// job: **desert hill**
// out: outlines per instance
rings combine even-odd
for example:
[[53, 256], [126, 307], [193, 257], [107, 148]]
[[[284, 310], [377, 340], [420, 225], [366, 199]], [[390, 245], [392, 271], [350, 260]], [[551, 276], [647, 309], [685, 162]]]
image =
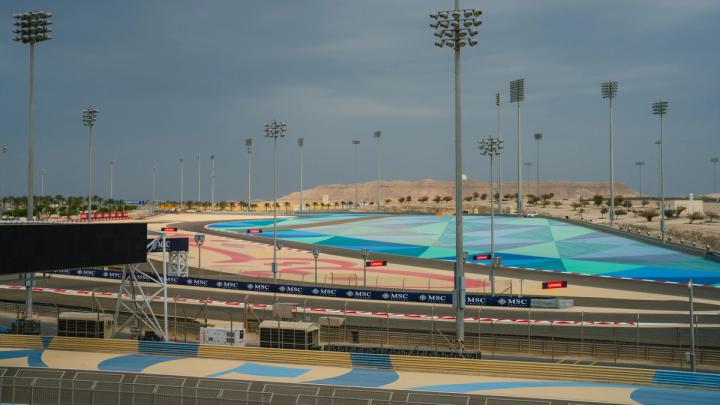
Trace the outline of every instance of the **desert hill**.
[[[422, 180], [380, 180], [380, 186], [381, 200], [391, 199], [395, 201], [401, 197], [411, 196], [415, 202], [422, 197], [427, 197], [431, 200], [436, 196], [455, 196], [454, 180], [446, 180], [424, 179]], [[540, 194], [553, 193], [556, 199], [576, 199], [580, 197], [589, 198], [597, 194], [607, 196], [609, 192], [609, 182], [571, 181], [540, 181], [539, 186]], [[355, 183], [351, 184], [333, 184], [323, 185], [304, 190], [303, 197], [305, 203], [320, 202], [324, 200], [331, 202], [354, 201], [355, 197]], [[489, 182], [473, 179], [469, 179], [464, 182], [464, 196], [469, 196], [476, 192], [480, 194], [489, 193]], [[371, 181], [357, 184], [359, 201], [376, 201], [376, 181]], [[615, 182], [616, 194], [628, 197], [638, 196], [637, 192], [623, 182]], [[280, 202], [288, 202], [294, 205], [299, 203], [300, 192], [295, 192], [279, 198]], [[516, 182], [504, 181], [502, 187], [502, 194], [516, 194]], [[531, 181], [523, 182], [523, 194], [536, 194], [536, 183]]]

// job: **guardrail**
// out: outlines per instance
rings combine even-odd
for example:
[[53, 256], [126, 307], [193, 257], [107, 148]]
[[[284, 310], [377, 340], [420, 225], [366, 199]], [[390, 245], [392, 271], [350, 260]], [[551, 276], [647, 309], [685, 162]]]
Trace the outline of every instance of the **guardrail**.
[[[456, 359], [391, 355], [374, 355], [369, 354], [365, 356], [381, 356], [385, 364], [399, 371], [414, 371], [479, 375], [494, 375], [578, 381], [593, 381], [644, 385], [651, 384], [698, 387], [714, 389], [720, 389], [720, 375], [712, 374], [677, 372], [669, 373], [662, 370], [644, 369], [625, 367], [596, 366], [495, 360]], [[350, 367], [355, 366], [349, 353], [326, 352], [311, 350], [274, 349], [179, 343], [141, 342], [128, 340], [2, 335], [0, 339], [0, 346], [11, 347], [44, 348], [56, 350], [125, 353], [166, 354], [179, 355], [174, 351], [183, 348], [179, 356], [184, 356], [292, 364], [307, 364], [338, 367]]]
[[[122, 372], [108, 372], [69, 370], [45, 370], [7, 367], [0, 369], [0, 401], [8, 403], [19, 403], [36, 405], [59, 404], [122, 405], [126, 404], [185, 405], [265, 405], [425, 405], [430, 404], [475, 405], [576, 405], [572, 401], [553, 399], [537, 399], [491, 395], [478, 395], [338, 387], [330, 385], [321, 386], [306, 384], [276, 383], [256, 381], [229, 380], [206, 378], [172, 377]], [[604, 403], [583, 401], [583, 405], [605, 405]]]

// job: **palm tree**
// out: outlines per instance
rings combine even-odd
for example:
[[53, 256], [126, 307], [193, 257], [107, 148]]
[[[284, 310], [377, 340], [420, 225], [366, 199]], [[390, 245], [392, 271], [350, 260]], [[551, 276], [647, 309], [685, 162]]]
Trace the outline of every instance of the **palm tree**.
[[284, 201], [285, 211], [287, 213], [288, 213], [290, 205], [290, 203], [286, 201], [285, 203]]
[[269, 212], [268, 211], [271, 205], [269, 202], [265, 202], [264, 205], [265, 208], [265, 212]]
[[317, 202], [313, 202], [312, 204], [313, 206], [313, 210], [317, 210], [318, 203]]

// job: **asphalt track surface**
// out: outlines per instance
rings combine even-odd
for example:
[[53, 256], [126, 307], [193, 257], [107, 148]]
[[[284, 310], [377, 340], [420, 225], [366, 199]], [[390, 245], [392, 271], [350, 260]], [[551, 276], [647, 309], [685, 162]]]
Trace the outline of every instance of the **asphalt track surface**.
[[[503, 277], [543, 282], [561, 278], [575, 285], [630, 291], [634, 291], [684, 297], [688, 296], [688, 287], [684, 284], [678, 284], [629, 279], [610, 278], [561, 272], [549, 272], [519, 268], [501, 267], [496, 270], [497, 277]], [[272, 246], [274, 238], [261, 236], [219, 231], [205, 227], [221, 221], [201, 221], [195, 222], [177, 223], [170, 225], [184, 231], [209, 234], [242, 240], [265, 243]], [[382, 253], [373, 253], [373, 259], [379, 259], [405, 265], [450, 271], [454, 271], [454, 262]], [[720, 298], [720, 288], [707, 286], [694, 286], [694, 292], [695, 298], [716, 299]], [[352, 258], [360, 258], [360, 252], [356, 250], [326, 246], [321, 246], [323, 253]], [[489, 275], [489, 267], [471, 263], [464, 263], [464, 270], [469, 273]], [[311, 251], [316, 245], [284, 240], [283, 244], [288, 247], [307, 251]], [[597, 298], [587, 301], [577, 296], [575, 305], [582, 306], [612, 306], [602, 304], [602, 299]], [[360, 221], [379, 217], [373, 217], [349, 218], [325, 222], [321, 225], [326, 225]], [[315, 223], [288, 228], [296, 229], [301, 227], [320, 226]]]

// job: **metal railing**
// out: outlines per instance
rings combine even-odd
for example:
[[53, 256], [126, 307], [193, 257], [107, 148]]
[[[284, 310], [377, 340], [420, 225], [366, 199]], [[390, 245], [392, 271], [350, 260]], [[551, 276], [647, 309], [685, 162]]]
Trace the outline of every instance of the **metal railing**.
[[[436, 404], [469, 405], [566, 405], [573, 403], [567, 400], [557, 400], [478, 395], [353, 388], [298, 384], [183, 377], [172, 377], [112, 372], [15, 368], [0, 368], [0, 402], [33, 405], [146, 405], [347, 405], [421, 405]], [[584, 404], [603, 405], [600, 403], [583, 401]]]

